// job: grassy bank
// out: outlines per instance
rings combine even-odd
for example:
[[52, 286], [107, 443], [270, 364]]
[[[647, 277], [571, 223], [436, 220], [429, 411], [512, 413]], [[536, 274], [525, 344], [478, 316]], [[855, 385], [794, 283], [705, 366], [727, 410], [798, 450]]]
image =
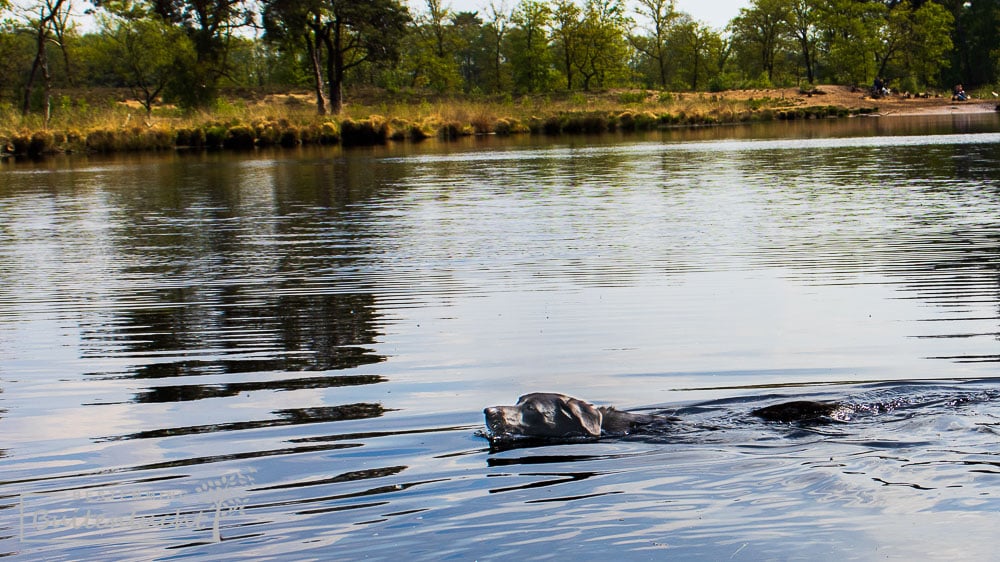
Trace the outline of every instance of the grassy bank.
[[170, 107], [156, 108], [151, 115], [109, 92], [90, 101], [84, 96], [57, 95], [48, 124], [40, 115], [21, 116], [8, 108], [0, 109], [0, 145], [7, 154], [35, 156], [63, 152], [112, 152], [170, 150], [179, 148], [243, 150], [267, 146], [298, 146], [304, 144], [377, 145], [392, 142], [418, 141], [433, 137], [449, 139], [470, 135], [546, 135], [587, 134], [763, 121], [839, 117], [875, 111], [870, 108], [853, 108], [808, 104], [799, 99], [760, 97], [733, 98], [722, 95], [625, 91], [594, 94], [484, 98], [450, 98], [362, 96], [337, 116], [319, 116], [305, 94], [230, 97], [211, 112], [185, 113]]

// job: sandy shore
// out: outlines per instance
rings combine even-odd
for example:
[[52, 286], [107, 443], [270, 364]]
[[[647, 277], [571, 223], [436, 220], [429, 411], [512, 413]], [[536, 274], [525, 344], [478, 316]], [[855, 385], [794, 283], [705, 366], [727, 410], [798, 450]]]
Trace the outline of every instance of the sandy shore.
[[933, 96], [926, 98], [907, 98], [900, 94], [878, 99], [874, 99], [859, 91], [852, 91], [849, 86], [820, 85], [815, 89], [822, 93], [810, 95], [804, 94], [797, 88], [731, 91], [718, 94], [724, 99], [774, 98], [792, 100], [798, 106], [830, 105], [848, 108], [871, 108], [879, 110], [873, 115], [921, 115], [996, 112], [1000, 100], [991, 99], [987, 100], [975, 99], [964, 102], [956, 102], [951, 100], [950, 96]]

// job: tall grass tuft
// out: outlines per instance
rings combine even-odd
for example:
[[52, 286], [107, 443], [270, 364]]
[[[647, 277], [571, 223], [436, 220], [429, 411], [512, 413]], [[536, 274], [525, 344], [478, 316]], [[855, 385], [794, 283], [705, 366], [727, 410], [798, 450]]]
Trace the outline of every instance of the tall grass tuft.
[[223, 141], [223, 147], [228, 149], [243, 150], [253, 149], [255, 144], [255, 136], [254, 132], [249, 126], [243, 125], [238, 125], [229, 128]]
[[364, 120], [345, 119], [341, 124], [341, 140], [344, 145], [370, 145], [385, 144], [388, 140], [390, 136], [390, 129], [387, 121], [382, 117], [378, 115], [373, 115]]
[[282, 147], [289, 148], [297, 146], [301, 143], [301, 132], [296, 126], [289, 125], [284, 127], [280, 136], [279, 143]]
[[320, 126], [319, 136], [318, 139], [321, 144], [327, 145], [339, 143], [341, 138], [341, 131], [339, 126], [336, 122], [330, 121], [324, 121]]

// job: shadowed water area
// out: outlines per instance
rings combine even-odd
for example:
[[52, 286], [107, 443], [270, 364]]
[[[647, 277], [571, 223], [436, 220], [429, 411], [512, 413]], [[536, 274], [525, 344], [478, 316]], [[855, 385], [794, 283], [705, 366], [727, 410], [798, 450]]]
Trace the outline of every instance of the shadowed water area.
[[[0, 164], [0, 555], [18, 559], [384, 559], [608, 558], [641, 559], [983, 559], [996, 556], [1000, 476], [1000, 117], [990, 114], [824, 121], [593, 138], [487, 139], [376, 148], [89, 158], [81, 156]], [[674, 415], [683, 421], [625, 437], [493, 449], [483, 435], [483, 409], [534, 391], [563, 392], [601, 405]], [[828, 423], [783, 424], [753, 418], [751, 410], [786, 400], [831, 400], [844, 406]]]

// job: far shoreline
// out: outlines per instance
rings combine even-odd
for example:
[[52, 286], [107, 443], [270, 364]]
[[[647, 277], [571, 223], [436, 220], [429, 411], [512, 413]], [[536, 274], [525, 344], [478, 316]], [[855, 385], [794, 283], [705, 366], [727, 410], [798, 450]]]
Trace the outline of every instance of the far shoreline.
[[206, 150], [249, 150], [257, 148], [311, 145], [373, 146], [397, 142], [418, 142], [431, 138], [445, 140], [484, 135], [536, 135], [550, 137], [611, 132], [645, 131], [766, 122], [858, 117], [905, 117], [984, 114], [1000, 111], [997, 102], [978, 99], [960, 102], [937, 96], [894, 95], [874, 100], [855, 89], [842, 86], [821, 86], [810, 89], [741, 90], [712, 93], [680, 93], [634, 90], [524, 97], [517, 99], [437, 99], [415, 96], [393, 102], [385, 95], [351, 105], [341, 116], [317, 116], [306, 94], [274, 94], [241, 104], [230, 102], [230, 110], [187, 115], [160, 113], [144, 116], [126, 101], [119, 102], [106, 113], [83, 123], [69, 119], [47, 127], [24, 125], [13, 131], [0, 129], [0, 160], [36, 159], [55, 154], [143, 152], [185, 149]]

